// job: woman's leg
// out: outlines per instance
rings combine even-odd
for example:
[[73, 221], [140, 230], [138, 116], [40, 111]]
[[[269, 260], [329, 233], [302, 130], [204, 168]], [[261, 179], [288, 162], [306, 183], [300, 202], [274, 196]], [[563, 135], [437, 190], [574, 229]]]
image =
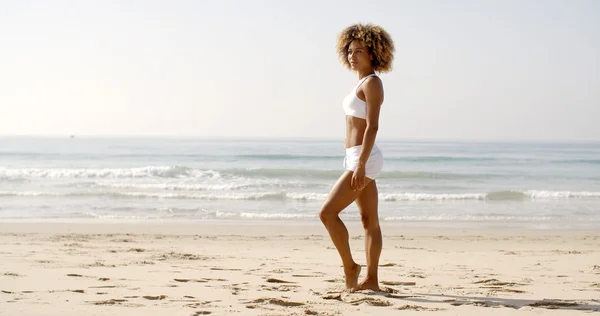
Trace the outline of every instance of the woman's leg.
[[[344, 271], [346, 278], [346, 284], [347, 288], [354, 289], [357, 285], [360, 272], [360, 266], [353, 260], [349, 244], [349, 235], [346, 227], [339, 217], [339, 213], [354, 201], [362, 191], [355, 191], [351, 188], [350, 183], [353, 173], [352, 171], [346, 171], [338, 180], [333, 187], [320, 211], [320, 218], [329, 233], [330, 237], [339, 253], [344, 266]], [[370, 179], [366, 179], [367, 184]]]
[[360, 289], [369, 289], [379, 291], [378, 272], [378, 268], [379, 260], [382, 248], [382, 235], [379, 223], [378, 214], [378, 191], [375, 181], [371, 181], [362, 191], [355, 201], [360, 211], [362, 223], [365, 230], [365, 245], [367, 264], [367, 275], [363, 282], [357, 287]]

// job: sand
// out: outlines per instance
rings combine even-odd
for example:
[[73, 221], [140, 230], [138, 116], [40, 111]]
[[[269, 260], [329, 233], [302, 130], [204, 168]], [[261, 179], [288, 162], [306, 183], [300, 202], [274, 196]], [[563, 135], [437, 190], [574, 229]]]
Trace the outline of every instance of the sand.
[[[283, 224], [278, 222], [249, 224], [216, 222], [192, 223], [4, 223], [0, 224], [0, 315], [331, 315], [582, 315], [600, 311], [600, 231], [424, 228], [383, 225], [384, 247], [380, 264], [381, 292], [363, 291], [351, 293], [345, 291], [340, 258], [320, 223]], [[363, 233], [359, 223], [350, 223], [349, 228], [355, 261], [365, 264]]]

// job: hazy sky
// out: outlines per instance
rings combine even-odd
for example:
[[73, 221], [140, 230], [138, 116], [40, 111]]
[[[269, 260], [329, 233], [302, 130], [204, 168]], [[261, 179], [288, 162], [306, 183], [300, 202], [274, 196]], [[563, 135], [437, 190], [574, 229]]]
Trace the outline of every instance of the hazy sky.
[[382, 76], [386, 95], [381, 115], [379, 138], [416, 139], [515, 140], [600, 140], [600, 1], [593, 0], [403, 1], [342, 1], [172, 0], [54, 1], [1, 0], [0, 11], [0, 135], [89, 135], [239, 137], [300, 137], [343, 138], [345, 119], [340, 103], [358, 77], [341, 66], [335, 51], [336, 37], [344, 27], [357, 22], [370, 22], [384, 26], [392, 36], [397, 48], [393, 72]]

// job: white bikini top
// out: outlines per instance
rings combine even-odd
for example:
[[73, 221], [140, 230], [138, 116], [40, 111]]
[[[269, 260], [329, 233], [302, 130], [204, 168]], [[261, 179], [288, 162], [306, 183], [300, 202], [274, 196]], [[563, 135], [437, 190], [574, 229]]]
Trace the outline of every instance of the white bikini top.
[[352, 116], [364, 119], [366, 119], [366, 102], [357, 97], [357, 91], [361, 84], [368, 78], [372, 76], [376, 76], [374, 73], [365, 77], [361, 80], [358, 83], [353, 89], [352, 92], [345, 97], [342, 104], [346, 115]]

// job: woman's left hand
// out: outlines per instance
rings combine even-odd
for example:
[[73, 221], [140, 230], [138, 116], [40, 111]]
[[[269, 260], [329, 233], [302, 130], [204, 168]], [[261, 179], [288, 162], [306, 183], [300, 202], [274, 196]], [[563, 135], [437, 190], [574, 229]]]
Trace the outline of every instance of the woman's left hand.
[[363, 166], [357, 166], [355, 170], [351, 179], [351, 187], [354, 191], [358, 191], [363, 189], [365, 184], [365, 167]]

